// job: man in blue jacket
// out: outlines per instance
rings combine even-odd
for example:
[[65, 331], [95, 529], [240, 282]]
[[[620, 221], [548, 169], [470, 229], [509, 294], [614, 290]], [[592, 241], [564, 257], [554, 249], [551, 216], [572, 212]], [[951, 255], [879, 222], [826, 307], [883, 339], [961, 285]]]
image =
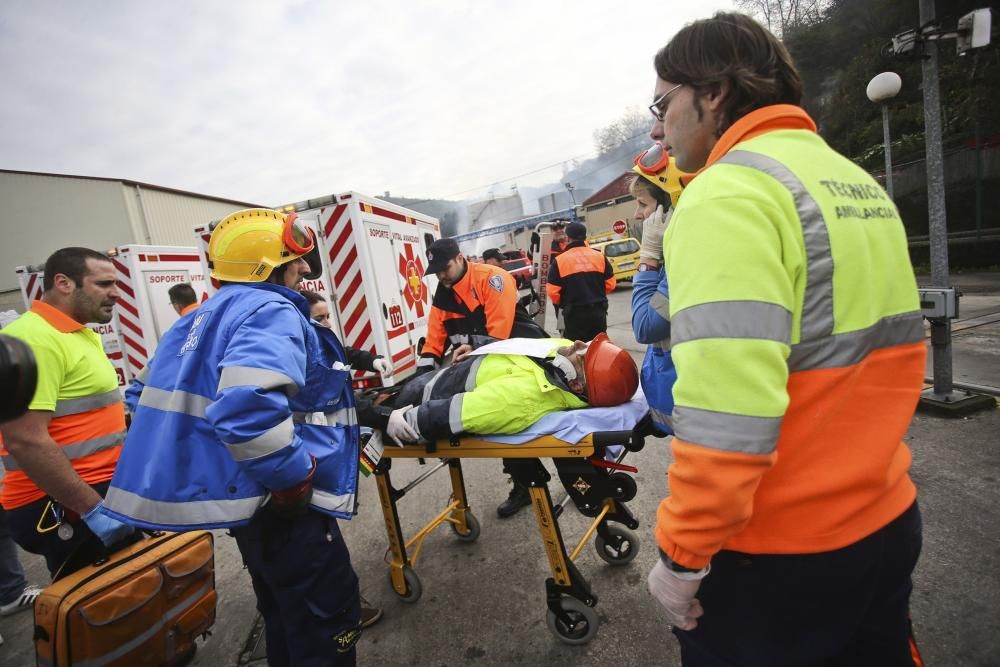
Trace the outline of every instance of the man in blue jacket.
[[[212, 276], [224, 284], [217, 294], [182, 319], [164, 335], [147, 369], [131, 426], [102, 511], [140, 527], [180, 531], [204, 528], [230, 528], [249, 571], [265, 623], [269, 665], [355, 665], [355, 644], [360, 634], [358, 583], [335, 518], [351, 518], [356, 508], [359, 430], [344, 349], [331, 331], [310, 321], [308, 301], [295, 289], [310, 269], [305, 256], [315, 249], [314, 235], [295, 218], [263, 208], [232, 213], [215, 227], [208, 247]], [[306, 423], [307, 415], [324, 412], [327, 425]]]

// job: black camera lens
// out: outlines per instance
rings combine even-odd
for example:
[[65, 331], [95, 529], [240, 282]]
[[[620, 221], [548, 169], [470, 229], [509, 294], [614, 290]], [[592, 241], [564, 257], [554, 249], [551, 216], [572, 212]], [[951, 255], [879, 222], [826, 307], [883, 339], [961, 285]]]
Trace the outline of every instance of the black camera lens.
[[8, 336], [0, 335], [0, 407], [0, 422], [18, 418], [26, 412], [36, 389], [37, 379], [37, 368], [35, 358], [29, 346], [22, 341]]

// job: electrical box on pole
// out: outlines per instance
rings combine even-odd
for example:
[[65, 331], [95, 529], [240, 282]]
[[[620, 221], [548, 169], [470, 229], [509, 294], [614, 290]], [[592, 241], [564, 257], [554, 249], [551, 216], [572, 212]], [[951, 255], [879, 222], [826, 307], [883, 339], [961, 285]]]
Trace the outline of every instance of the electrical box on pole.
[[969, 50], [986, 46], [990, 43], [992, 26], [990, 8], [984, 8], [975, 10], [960, 18], [957, 23], [957, 30], [956, 45], [958, 54], [963, 55]]

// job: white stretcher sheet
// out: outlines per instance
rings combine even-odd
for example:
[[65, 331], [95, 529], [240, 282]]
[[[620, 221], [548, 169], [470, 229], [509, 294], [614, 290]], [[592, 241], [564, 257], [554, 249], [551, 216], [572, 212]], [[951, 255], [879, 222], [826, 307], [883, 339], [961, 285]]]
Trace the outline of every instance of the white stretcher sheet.
[[475, 436], [480, 440], [515, 445], [520, 445], [543, 436], [553, 436], [570, 443], [578, 442], [588, 435], [600, 431], [623, 431], [632, 429], [648, 411], [648, 404], [640, 387], [631, 400], [624, 404], [612, 407], [575, 409], [550, 413], [522, 432], [515, 434], [496, 434]]

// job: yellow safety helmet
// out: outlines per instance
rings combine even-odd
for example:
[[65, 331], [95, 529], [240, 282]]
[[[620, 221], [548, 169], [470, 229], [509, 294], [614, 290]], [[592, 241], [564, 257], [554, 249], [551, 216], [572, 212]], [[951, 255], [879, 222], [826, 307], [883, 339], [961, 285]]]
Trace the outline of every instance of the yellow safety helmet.
[[691, 174], [679, 170], [673, 157], [657, 143], [642, 153], [634, 159], [633, 171], [640, 175], [667, 193], [670, 197], [672, 206], [676, 206], [682, 190]]
[[212, 277], [218, 280], [234, 282], [265, 282], [275, 268], [309, 254], [315, 247], [315, 235], [293, 212], [285, 214], [269, 209], [247, 209], [232, 213], [220, 221], [213, 229], [209, 243], [209, 258]]

